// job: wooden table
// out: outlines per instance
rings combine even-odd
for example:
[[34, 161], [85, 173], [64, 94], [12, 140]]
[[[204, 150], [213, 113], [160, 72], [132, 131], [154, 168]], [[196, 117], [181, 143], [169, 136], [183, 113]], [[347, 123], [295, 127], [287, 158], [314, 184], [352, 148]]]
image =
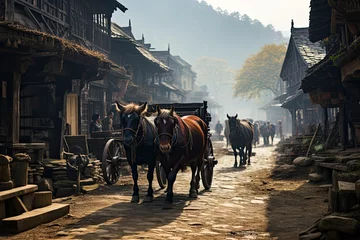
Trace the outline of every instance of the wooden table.
[[43, 157], [46, 147], [45, 143], [12, 143], [14, 144], [10, 144], [7, 146], [8, 152], [11, 156], [13, 156], [18, 153], [27, 153], [29, 154], [31, 158], [31, 162], [43, 162]]

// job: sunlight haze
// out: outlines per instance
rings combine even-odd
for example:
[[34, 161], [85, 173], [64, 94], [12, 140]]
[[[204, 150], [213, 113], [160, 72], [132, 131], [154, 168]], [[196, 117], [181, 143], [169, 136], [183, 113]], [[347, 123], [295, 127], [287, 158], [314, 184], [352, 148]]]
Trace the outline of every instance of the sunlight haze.
[[219, 7], [225, 9], [229, 12], [234, 12], [238, 11], [242, 15], [246, 14], [253, 19], [257, 19], [265, 25], [272, 24], [277, 31], [290, 31], [290, 27], [291, 19], [293, 19], [296, 27], [307, 27], [308, 25], [310, 0], [275, 0], [271, 1], [267, 0], [204, 0], [215, 8]]

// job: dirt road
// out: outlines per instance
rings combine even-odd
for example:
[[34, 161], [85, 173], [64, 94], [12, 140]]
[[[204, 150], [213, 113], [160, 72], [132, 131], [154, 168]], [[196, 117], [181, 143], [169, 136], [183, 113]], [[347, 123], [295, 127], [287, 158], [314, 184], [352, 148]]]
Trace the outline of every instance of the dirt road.
[[[211, 191], [202, 191], [198, 199], [190, 201], [187, 197], [189, 188], [190, 172], [179, 173], [175, 186], [174, 210], [163, 210], [162, 206], [165, 196], [163, 190], [157, 191], [155, 201], [149, 204], [130, 204], [132, 183], [130, 178], [122, 179], [122, 185], [105, 187], [93, 193], [71, 199], [67, 202], [71, 204], [71, 214], [61, 219], [7, 239], [141, 239], [168, 239], [172, 240], [195, 239], [298, 239], [298, 233], [309, 226], [327, 211], [326, 192], [315, 185], [307, 183], [303, 178], [296, 176], [290, 180], [275, 180], [270, 177], [272, 171], [276, 164], [275, 158], [272, 153], [273, 147], [261, 147], [254, 149], [256, 156], [252, 158], [252, 165], [245, 168], [233, 168], [233, 156], [226, 155], [219, 158], [219, 163], [216, 167], [213, 184]], [[146, 183], [144, 177], [141, 181], [141, 198], [146, 195]]]

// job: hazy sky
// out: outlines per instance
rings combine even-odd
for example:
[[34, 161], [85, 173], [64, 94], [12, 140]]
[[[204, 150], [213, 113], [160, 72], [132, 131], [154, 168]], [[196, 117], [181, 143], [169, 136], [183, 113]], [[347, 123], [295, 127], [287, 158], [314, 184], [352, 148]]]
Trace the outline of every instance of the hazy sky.
[[291, 19], [295, 19], [294, 20], [295, 27], [307, 27], [309, 23], [309, 12], [310, 0], [204, 0], [215, 8], [219, 7], [226, 10], [230, 12], [238, 11], [241, 15], [246, 14], [253, 19], [257, 19], [265, 25], [272, 24], [276, 30], [281, 31], [289, 31], [291, 24]]

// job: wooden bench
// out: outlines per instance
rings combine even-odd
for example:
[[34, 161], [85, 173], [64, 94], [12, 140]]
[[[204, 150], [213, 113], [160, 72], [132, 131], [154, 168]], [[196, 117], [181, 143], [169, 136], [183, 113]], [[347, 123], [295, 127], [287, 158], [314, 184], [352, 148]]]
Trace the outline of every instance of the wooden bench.
[[27, 185], [25, 186], [19, 187], [8, 190], [2, 191], [0, 193], [0, 220], [1, 220], [9, 216], [15, 216], [19, 214], [21, 214], [31, 208], [32, 203], [33, 193], [38, 190], [38, 186], [36, 185]]
[[316, 173], [319, 174], [321, 174], [324, 178], [324, 180], [328, 183], [332, 183], [333, 170], [337, 171], [346, 172], [347, 170], [347, 168], [345, 164], [343, 164], [335, 162], [330, 163], [328, 162], [315, 162], [316, 169]]
[[52, 200], [51, 198], [52, 194], [50, 191], [36, 192], [38, 189], [38, 185], [27, 185], [25, 186], [19, 187], [4, 191], [0, 191], [0, 221], [1, 230], [7, 232], [16, 233], [21, 232], [51, 221], [63, 216], [69, 213], [69, 204], [52, 204]]

